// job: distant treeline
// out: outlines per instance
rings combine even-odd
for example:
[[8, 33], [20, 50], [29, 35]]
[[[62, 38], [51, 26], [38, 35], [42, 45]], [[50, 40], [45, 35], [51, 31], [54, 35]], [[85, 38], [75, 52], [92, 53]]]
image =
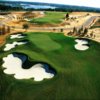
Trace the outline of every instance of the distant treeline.
[[[4, 3], [4, 1], [0, 1], [0, 11], [12, 11], [12, 10], [16, 11], [20, 10], [18, 11], [23, 10], [29, 11], [33, 10], [37, 10], [52, 11], [70, 11], [68, 12], [77, 11], [83, 11], [86, 12], [84, 11], [89, 12], [100, 12], [100, 8], [85, 7], [81, 6], [74, 6], [68, 5], [54, 4], [45, 3], [31, 2], [16, 2], [12, 1], [14, 2], [9, 1], [5, 1]], [[27, 9], [20, 5], [23, 4], [31, 5], [34, 4], [32, 5], [43, 6], [51, 6], [51, 8], [40, 8], [42, 9], [38, 8], [39, 9], [33, 8], [27, 8]], [[52, 7], [55, 7], [53, 10]]]
[[25, 10], [21, 7], [13, 7], [9, 5], [1, 4], [0, 5], [0, 11], [10, 11], [15, 10], [13, 11], [20, 10]]

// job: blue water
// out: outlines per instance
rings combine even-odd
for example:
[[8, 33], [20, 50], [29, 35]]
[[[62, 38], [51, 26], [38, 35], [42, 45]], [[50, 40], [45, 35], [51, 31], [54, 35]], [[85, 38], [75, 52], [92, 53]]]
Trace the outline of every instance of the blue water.
[[50, 9], [48, 8], [53, 9], [57, 8], [52, 6], [47, 6], [35, 5], [30, 5], [32, 4], [29, 5], [25, 4], [21, 4], [22, 7], [26, 9], [29, 8], [42, 9]]

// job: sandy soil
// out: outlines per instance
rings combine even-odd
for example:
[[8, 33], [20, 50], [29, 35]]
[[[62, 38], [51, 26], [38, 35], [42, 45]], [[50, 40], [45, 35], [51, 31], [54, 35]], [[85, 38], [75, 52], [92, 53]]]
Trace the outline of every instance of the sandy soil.
[[[70, 13], [70, 16], [85, 16], [86, 14], [90, 14], [85, 17], [80, 17], [73, 20], [74, 19], [69, 19], [69, 20], [64, 22], [65, 24], [65, 28], [70, 28], [80, 26], [88, 19], [92, 16], [95, 16], [100, 15], [100, 13], [96, 13], [82, 12], [74, 12]], [[25, 23], [29, 25], [30, 28], [35, 27], [42, 27], [38, 25], [33, 24], [35, 25], [29, 24], [30, 23], [26, 21], [22, 21], [12, 22], [14, 21], [7, 23], [7, 25], [14, 26], [22, 28], [23, 24], [25, 24]], [[95, 36], [95, 38], [90, 38], [98, 42], [100, 42], [100, 33], [99, 35], [100, 29], [92, 29], [90, 30], [89, 30], [88, 34], [89, 36], [92, 31], [93, 31], [93, 32]], [[59, 32], [61, 31], [59, 30], [54, 30], [56, 31], [52, 30], [32, 30], [28, 29], [27, 31], [30, 32], [40, 32], [38, 31], [43, 32], [43, 31], [48, 32], [56, 32], [54, 33]], [[16, 32], [14, 33], [19, 32], [22, 31], [20, 32], [25, 32], [25, 30], [23, 29], [15, 29], [13, 28], [11, 33], [12, 33]], [[5, 38], [5, 35], [3, 39], [3, 36], [0, 36], [0, 45], [4, 42]], [[23, 14], [26, 12], [11, 12], [14, 14]], [[52, 26], [48, 24], [48, 25], [41, 26], [44, 27], [55, 27], [57, 26]], [[66, 35], [70, 30], [64, 30], [64, 34]], [[62, 27], [62, 24], [64, 23], [60, 24], [59, 23], [58, 27]]]
[[[100, 28], [97, 28], [93, 29], [89, 29], [88, 36], [89, 34], [90, 39], [91, 39], [100, 43]], [[93, 33], [93, 37], [90, 37], [90, 34]]]

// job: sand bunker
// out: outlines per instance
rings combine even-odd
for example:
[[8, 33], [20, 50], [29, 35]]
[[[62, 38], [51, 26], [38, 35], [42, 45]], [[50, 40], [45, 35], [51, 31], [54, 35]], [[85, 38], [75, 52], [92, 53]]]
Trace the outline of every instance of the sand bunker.
[[4, 73], [9, 74], [14, 74], [14, 77], [17, 79], [27, 79], [34, 78], [35, 81], [41, 81], [46, 78], [47, 79], [55, 77], [54, 76], [54, 74], [46, 71], [45, 67], [46, 66], [40, 63], [34, 65], [29, 69], [23, 69], [22, 66], [23, 63], [22, 60], [17, 57], [13, 57], [15, 56], [13, 54], [9, 54], [8, 56], [3, 58], [3, 62], [4, 62], [2, 66], [5, 68], [4, 71]]
[[89, 42], [83, 39], [77, 39], [75, 40], [77, 43], [75, 46], [76, 49], [79, 50], [84, 51], [88, 49], [89, 49], [88, 43]]
[[12, 49], [13, 48], [15, 48], [15, 46], [22, 45], [22, 44], [26, 44], [28, 42], [14, 42], [10, 44], [6, 44], [4, 50], [4, 51], [8, 51]]
[[26, 36], [22, 36], [22, 34], [14, 34], [10, 35], [11, 40], [12, 39], [19, 38], [24, 38]]

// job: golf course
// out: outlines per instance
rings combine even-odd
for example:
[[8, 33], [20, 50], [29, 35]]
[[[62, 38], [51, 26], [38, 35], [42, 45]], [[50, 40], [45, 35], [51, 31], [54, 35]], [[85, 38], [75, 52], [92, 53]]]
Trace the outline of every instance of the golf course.
[[[61, 33], [45, 32], [24, 32], [20, 34], [25, 34], [25, 36], [21, 38], [18, 38], [19, 35], [17, 36], [10, 35], [6, 38], [6, 42], [0, 49], [0, 100], [100, 100], [100, 43], [87, 39], [82, 39], [81, 43], [79, 43], [77, 47], [76, 43], [81, 41], [79, 41], [80, 39], [76, 41], [76, 38], [65, 36]], [[22, 45], [18, 45], [16, 43], [12, 49], [12, 44], [15, 42], [20, 43], [20, 41]], [[81, 48], [85, 46], [85, 49], [79, 50], [75, 48], [75, 44], [78, 49], [81, 45]], [[9, 46], [10, 49], [7, 49], [6, 46], [7, 44], [11, 44]], [[44, 68], [46, 67], [45, 64], [49, 67], [45, 70]], [[23, 43], [23, 41], [26, 41], [27, 39], [27, 43]], [[15, 37], [11, 39], [11, 36]], [[12, 67], [10, 63], [14, 65]], [[16, 68], [20, 66], [20, 69]], [[31, 75], [29, 77], [28, 74], [29, 74]], [[27, 75], [25, 75], [26, 72]], [[20, 59], [23, 58], [22, 60]], [[48, 71], [51, 70], [53, 71]]]
[[45, 16], [43, 17], [38, 18], [34, 18], [29, 21], [32, 23], [36, 23], [40, 25], [47, 24], [51, 25], [55, 25], [60, 24], [64, 19], [65, 14], [66, 16], [66, 12], [45, 12]]

